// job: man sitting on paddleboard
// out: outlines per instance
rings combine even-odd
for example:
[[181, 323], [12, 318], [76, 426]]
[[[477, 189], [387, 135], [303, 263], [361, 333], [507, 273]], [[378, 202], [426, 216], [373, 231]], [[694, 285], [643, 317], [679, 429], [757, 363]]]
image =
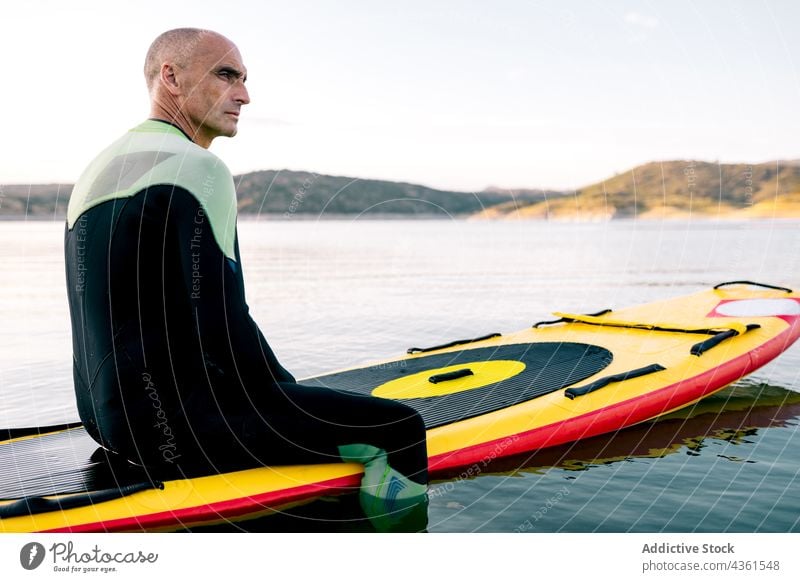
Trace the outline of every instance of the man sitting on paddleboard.
[[90, 435], [106, 448], [155, 471], [177, 470], [178, 474], [227, 471], [250, 466], [352, 461], [366, 465], [361, 490], [362, 506], [369, 517], [405, 512], [424, 504], [427, 481], [425, 426], [416, 411], [396, 401], [301, 385], [278, 361], [247, 309], [236, 227], [237, 203], [232, 176], [222, 161], [206, 149], [217, 136], [235, 136], [241, 107], [250, 101], [245, 84], [247, 73], [236, 45], [216, 32], [180, 28], [160, 35], [151, 45], [144, 67], [151, 100], [150, 117], [105, 149], [83, 173], [70, 196], [65, 244], [68, 290], [73, 336], [75, 390], [80, 417]]

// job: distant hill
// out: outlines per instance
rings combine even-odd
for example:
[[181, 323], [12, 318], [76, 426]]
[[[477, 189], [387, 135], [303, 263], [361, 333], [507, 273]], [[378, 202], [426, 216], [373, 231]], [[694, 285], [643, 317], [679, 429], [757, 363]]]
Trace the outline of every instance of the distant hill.
[[371, 215], [462, 216], [471, 215], [486, 208], [515, 199], [520, 199], [524, 205], [540, 199], [537, 195], [528, 193], [518, 196], [511, 191], [491, 190], [473, 193], [439, 190], [409, 183], [374, 180], [281, 170], [252, 172], [236, 178], [240, 212], [244, 214], [290, 215], [301, 214], [318, 216], [331, 215]]
[[696, 216], [743, 218], [752, 217], [800, 217], [800, 164], [797, 160], [757, 164], [722, 164], [693, 161], [651, 162], [575, 191], [573, 195], [543, 201], [512, 209], [497, 205], [478, 214], [477, 218], [531, 218], [584, 221], [617, 218], [652, 218]]
[[[352, 215], [393, 216], [468, 216], [495, 205], [512, 201], [525, 205], [542, 198], [536, 191], [515, 192], [497, 189], [473, 193], [439, 190], [415, 184], [334, 176], [285, 170], [275, 171], [261, 171], [235, 176], [240, 215], [292, 216], [296, 215], [319, 216]], [[21, 185], [0, 186], [0, 217], [64, 217], [72, 185], [63, 184], [25, 186]]]
[[72, 188], [72, 184], [45, 184], [41, 185], [0, 185], [0, 217], [21, 217], [30, 216], [39, 217], [62, 218], [66, 216], [66, 210], [69, 196]]

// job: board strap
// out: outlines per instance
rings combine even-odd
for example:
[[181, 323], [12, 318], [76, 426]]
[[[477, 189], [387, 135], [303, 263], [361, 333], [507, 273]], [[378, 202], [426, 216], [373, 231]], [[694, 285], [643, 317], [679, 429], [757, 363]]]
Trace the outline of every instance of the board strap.
[[434, 351], [459, 345], [477, 342], [497, 337], [501, 337], [501, 333], [491, 333], [486, 335], [475, 338], [456, 340], [443, 344], [424, 348], [412, 347], [407, 349], [408, 354], [424, 353]]
[[[726, 340], [739, 335], [735, 330], [729, 330], [715, 334], [715, 335], [710, 338], [696, 344], [691, 347], [690, 352], [692, 355], [699, 356]], [[760, 325], [756, 324], [748, 324], [745, 331], [749, 331], [760, 328]]]
[[576, 398], [603, 388], [610, 384], [636, 378], [665, 370], [666, 368], [656, 363], [640, 368], [617, 374], [604, 377], [597, 380], [585, 386], [569, 388], [565, 391], [565, 397], [572, 400]]
[[578, 323], [593, 325], [668, 332], [685, 333], [694, 333], [710, 335], [715, 335], [722, 332], [733, 331], [737, 334], [744, 334], [748, 329], [748, 325], [736, 322], [729, 322], [722, 326], [708, 327], [691, 327], [665, 322], [651, 323], [630, 321], [587, 315], [553, 312], [556, 316], [560, 318], [559, 322]]
[[748, 285], [783, 291], [791, 294], [793, 290], [789, 288], [760, 283], [746, 280], [740, 280], [738, 281], [733, 281], [725, 282], [718, 284], [713, 287], [715, 290], [725, 286], [737, 284]]
[[[548, 325], [552, 325], [564, 322], [565, 321], [562, 317], [558, 319], [554, 320], [540, 321], [532, 325], [532, 328], [538, 328], [542, 326]], [[604, 315], [613, 311], [610, 309], [604, 309], [597, 312], [584, 315], [596, 317]]]

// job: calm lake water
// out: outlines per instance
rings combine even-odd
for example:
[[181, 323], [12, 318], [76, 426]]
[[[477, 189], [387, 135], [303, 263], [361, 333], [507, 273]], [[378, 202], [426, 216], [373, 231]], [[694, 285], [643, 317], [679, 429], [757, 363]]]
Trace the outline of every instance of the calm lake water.
[[[412, 345], [431, 345], [458, 338], [518, 330], [557, 311], [593, 312], [695, 292], [726, 280], [746, 279], [795, 287], [800, 284], [800, 222], [784, 220], [745, 222], [687, 221], [639, 221], [587, 224], [429, 220], [420, 221], [336, 220], [239, 221], [240, 244], [250, 309], [282, 362], [299, 378], [399, 354]], [[432, 485], [428, 531], [549, 532], [800, 532], [800, 345], [796, 345], [776, 361], [723, 392], [669, 418], [604, 437], [482, 466], [468, 478], [458, 474]], [[76, 420], [71, 381], [70, 335], [62, 255], [63, 223], [42, 221], [4, 221], [0, 230], [0, 427], [43, 425]], [[274, 516], [229, 529], [324, 531], [358, 531], [351, 501], [320, 501], [285, 515]]]

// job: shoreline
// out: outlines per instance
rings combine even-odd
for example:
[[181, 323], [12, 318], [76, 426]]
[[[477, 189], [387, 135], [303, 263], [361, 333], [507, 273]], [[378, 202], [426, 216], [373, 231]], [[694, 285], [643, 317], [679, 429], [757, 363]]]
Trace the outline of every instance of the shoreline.
[[[638, 222], [648, 223], [659, 222], [754, 222], [777, 221], [787, 222], [800, 221], [800, 213], [777, 216], [728, 214], [720, 215], [693, 213], [662, 215], [644, 214], [640, 216], [572, 218], [568, 217], [545, 217], [505, 215], [490, 217], [470, 215], [449, 215], [435, 214], [425, 215], [403, 214], [325, 214], [321, 215], [296, 213], [289, 216], [282, 214], [239, 214], [238, 219], [246, 222], [337, 221], [395, 221], [399, 220], [432, 221], [516, 222], [575, 224], [625, 223]], [[66, 222], [66, 215], [47, 216], [35, 215], [0, 215], [0, 222]]]

